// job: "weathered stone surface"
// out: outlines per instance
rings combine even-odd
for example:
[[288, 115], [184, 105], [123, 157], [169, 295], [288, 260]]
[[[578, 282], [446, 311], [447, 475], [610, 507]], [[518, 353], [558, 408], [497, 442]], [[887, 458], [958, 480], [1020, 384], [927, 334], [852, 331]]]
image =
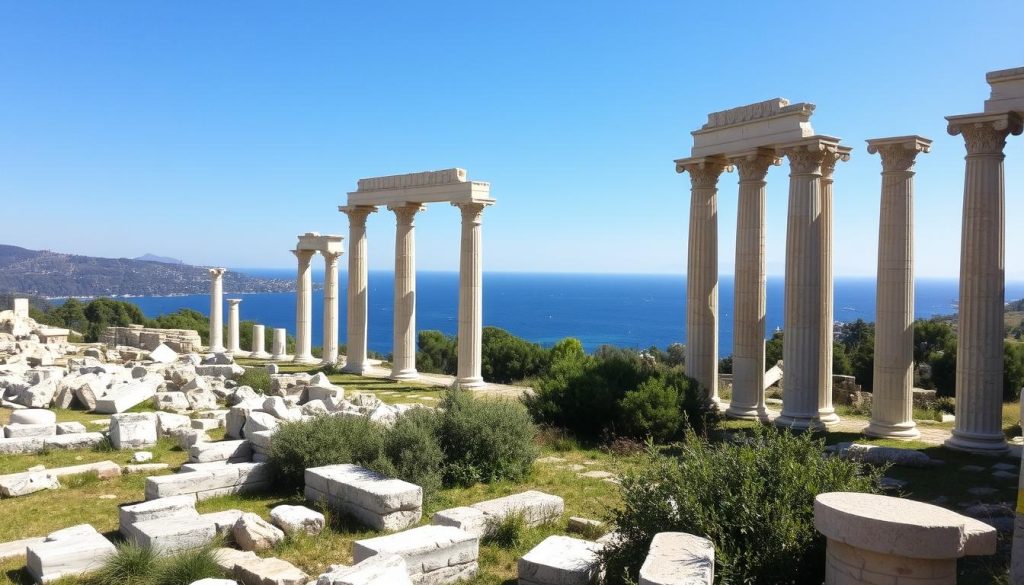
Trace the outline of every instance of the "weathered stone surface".
[[159, 410], [174, 412], [184, 412], [190, 409], [190, 404], [184, 392], [176, 391], [170, 391], [168, 392], [156, 392], [153, 399], [154, 407]]
[[276, 430], [279, 424], [279, 420], [271, 414], [260, 411], [254, 410], [249, 412], [243, 428], [243, 432], [245, 436], [258, 431], [271, 431]]
[[26, 437], [28, 438], [4, 439], [0, 439], [0, 454], [9, 455], [40, 452], [44, 447], [44, 439], [41, 437]]
[[155, 394], [156, 386], [146, 378], [132, 383], [110, 389], [104, 396], [96, 399], [94, 411], [98, 413], [109, 414], [122, 413], [137, 405], [152, 399]]
[[564, 513], [564, 501], [561, 497], [534, 490], [477, 503], [471, 506], [485, 514], [490, 522], [497, 522], [509, 515], [515, 513], [522, 514], [527, 525], [532, 527], [551, 522], [559, 518]]
[[124, 473], [130, 474], [139, 473], [152, 473], [169, 469], [170, 465], [166, 463], [145, 463], [143, 464], [132, 464], [126, 465], [122, 468]]
[[273, 508], [270, 513], [272, 523], [278, 527], [287, 535], [303, 532], [314, 535], [320, 533], [325, 524], [325, 518], [323, 514], [303, 506], [280, 505]]
[[26, 548], [32, 545], [39, 544], [45, 541], [45, 537], [35, 537], [2, 543], [0, 543], [0, 561], [4, 561], [10, 559], [18, 559], [25, 560]]
[[178, 354], [172, 349], [165, 344], [161, 343], [150, 352], [149, 359], [157, 363], [170, 364], [178, 360]]
[[84, 449], [94, 447], [104, 441], [104, 434], [97, 432], [88, 432], [86, 433], [81, 433], [61, 435], [50, 437], [43, 437], [43, 449]]
[[225, 573], [232, 575], [237, 575], [237, 567], [241, 565], [250, 564], [258, 561], [259, 557], [254, 553], [250, 551], [242, 551], [232, 548], [222, 548], [215, 549], [214, 556], [218, 565]]
[[94, 411], [98, 400], [106, 395], [108, 389], [105, 382], [99, 380], [95, 380], [87, 383], [79, 387], [75, 390], [75, 397], [84, 408], [89, 411]]
[[206, 364], [196, 366], [196, 375], [214, 377], [220, 376], [226, 379], [235, 379], [239, 376], [244, 373], [244, 368], [236, 364], [228, 364], [224, 365], [216, 364]]
[[648, 555], [640, 570], [639, 585], [714, 585], [714, 546], [709, 540], [689, 534], [665, 532], [656, 534], [649, 549]]
[[599, 579], [600, 570], [598, 554], [602, 546], [597, 543], [564, 536], [554, 535], [547, 538], [518, 560], [518, 576], [520, 585], [588, 585]]
[[36, 408], [27, 408], [11, 412], [9, 420], [9, 424], [56, 424], [56, 413], [48, 409]]
[[316, 585], [414, 585], [409, 576], [406, 562], [402, 557], [392, 554], [377, 554], [351, 567], [340, 567], [319, 576]]
[[422, 487], [400, 480], [388, 478], [380, 474], [355, 465], [343, 464], [306, 469], [305, 474], [305, 495], [308, 500], [327, 504], [353, 516], [361, 522], [378, 530], [399, 530], [417, 523], [422, 515]]
[[190, 518], [176, 516], [170, 519], [164, 518], [134, 523], [130, 529], [130, 540], [138, 545], [150, 548], [159, 554], [167, 555], [186, 550], [198, 548], [209, 545], [217, 536], [216, 526], [212, 521], [200, 517]]
[[45, 408], [50, 406], [56, 393], [58, 385], [58, 380], [53, 378], [47, 378], [24, 390], [15, 401], [30, 408]]
[[454, 527], [427, 525], [384, 536], [353, 542], [353, 559], [357, 564], [377, 554], [394, 554], [403, 558], [407, 565], [408, 573], [414, 583], [446, 583], [473, 577], [476, 573], [479, 548], [479, 538]]
[[230, 540], [233, 536], [233, 527], [243, 513], [241, 510], [234, 509], [230, 509], [217, 512], [202, 514], [202, 518], [213, 522], [219, 535]]
[[77, 434], [88, 432], [85, 426], [78, 422], [65, 422], [56, 424], [56, 430], [58, 435]]
[[22, 496], [48, 489], [58, 489], [60, 485], [58, 478], [54, 475], [45, 471], [38, 472], [26, 472], [0, 476], [0, 496], [8, 498]]
[[57, 434], [56, 423], [29, 424], [15, 423], [4, 426], [4, 434], [5, 438], [39, 437], [55, 436]]
[[42, 583], [68, 576], [78, 576], [97, 569], [107, 557], [115, 552], [115, 546], [89, 525], [82, 526], [51, 533], [44, 542], [28, 546], [26, 554], [26, 566], [29, 572], [37, 582]]
[[254, 513], [243, 513], [233, 526], [233, 534], [235, 541], [243, 550], [256, 551], [268, 550], [284, 539], [285, 535], [282, 531]]
[[464, 506], [444, 510], [434, 513], [431, 519], [431, 524], [435, 525], [455, 527], [480, 538], [486, 535], [488, 528], [488, 518], [485, 513], [473, 507]]
[[854, 443], [844, 448], [840, 447], [839, 452], [841, 456], [862, 461], [871, 464], [890, 464], [909, 467], [925, 467], [929, 465], [930, 459], [927, 454], [916, 450], [892, 447], [882, 447], [871, 445]]
[[156, 499], [128, 505], [119, 506], [119, 530], [127, 538], [131, 532], [131, 527], [137, 523], [161, 519], [179, 518], [186, 519], [197, 519], [199, 515], [195, 508], [195, 497], [188, 495], [181, 495]]
[[167, 412], [155, 412], [157, 424], [157, 432], [159, 437], [163, 437], [174, 436], [179, 430], [191, 428], [191, 419], [186, 415]]
[[250, 461], [252, 454], [250, 443], [245, 440], [236, 440], [232, 441], [206, 442], [199, 442], [189, 447], [189, 462], [202, 462], [225, 461], [235, 462]]
[[244, 585], [304, 585], [308, 579], [308, 575], [290, 563], [279, 558], [265, 558], [252, 562], [236, 565], [236, 578]]
[[157, 441], [157, 417], [155, 413], [124, 413], [111, 416], [111, 423], [109, 433], [111, 443], [115, 449], [137, 449], [155, 445]]
[[570, 517], [567, 526], [568, 531], [578, 533], [585, 533], [590, 531], [597, 530], [604, 526], [604, 523], [598, 520], [579, 517]]

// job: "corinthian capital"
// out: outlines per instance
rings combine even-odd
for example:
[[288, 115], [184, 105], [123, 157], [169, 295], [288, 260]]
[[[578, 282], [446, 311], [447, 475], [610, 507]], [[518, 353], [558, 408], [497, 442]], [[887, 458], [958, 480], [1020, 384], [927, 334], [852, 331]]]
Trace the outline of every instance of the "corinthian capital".
[[764, 182], [769, 166], [778, 166], [780, 163], [780, 159], [776, 153], [770, 149], [759, 148], [746, 153], [743, 153], [729, 157], [729, 162], [737, 168], [740, 182], [742, 183], [751, 182]]
[[836, 162], [849, 159], [850, 148], [839, 146], [839, 139], [828, 136], [814, 136], [799, 141], [778, 146], [779, 154], [786, 156], [790, 163], [791, 175], [823, 175], [827, 178], [831, 178]]
[[1007, 136], [1011, 134], [1020, 135], [1022, 131], [1022, 123], [1021, 116], [1015, 112], [1007, 112], [992, 114], [977, 114], [947, 117], [948, 125], [947, 130], [950, 135], [963, 135], [968, 155], [993, 155], [1002, 156]]
[[460, 209], [463, 224], [481, 225], [482, 221], [482, 216], [483, 210], [491, 203], [477, 202], [453, 202], [452, 205]]
[[912, 172], [918, 153], [930, 151], [932, 140], [914, 135], [900, 137], [871, 139], [867, 140], [867, 149], [870, 154], [879, 154], [882, 162], [883, 172]]
[[370, 213], [375, 213], [377, 210], [376, 206], [364, 205], [351, 205], [349, 206], [339, 206], [339, 211], [347, 215], [352, 225], [361, 225], [365, 227], [366, 219]]
[[425, 205], [418, 203], [404, 203], [400, 204], [389, 205], [387, 208], [395, 213], [397, 223], [399, 226], [406, 225], [413, 226], [415, 214], [426, 209]]
[[717, 156], [713, 157], [699, 157], [676, 160], [676, 173], [689, 172], [691, 177], [691, 185], [693, 189], [716, 188], [718, 180], [722, 172], [733, 170], [731, 164], [723, 157]]

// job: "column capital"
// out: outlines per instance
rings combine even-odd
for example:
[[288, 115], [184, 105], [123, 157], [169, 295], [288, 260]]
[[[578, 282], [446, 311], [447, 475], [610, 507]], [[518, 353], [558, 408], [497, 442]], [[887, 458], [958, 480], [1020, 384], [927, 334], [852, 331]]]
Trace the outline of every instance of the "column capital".
[[849, 147], [839, 146], [839, 139], [834, 137], [818, 135], [790, 143], [780, 145], [775, 148], [779, 154], [787, 157], [790, 161], [791, 175], [826, 175], [830, 178], [836, 162], [848, 160], [851, 151]]
[[240, 304], [243, 300], [244, 299], [239, 299], [235, 298], [237, 299], [226, 299], [226, 302], [231, 306], [236, 306]]
[[210, 268], [208, 270], [212, 278], [216, 279], [220, 279], [227, 270], [226, 268]]
[[335, 264], [342, 255], [342, 251], [321, 251], [321, 253], [324, 258], [326, 264], [331, 265]]
[[355, 225], [364, 225], [369, 214], [377, 212], [377, 206], [361, 205], [351, 205], [349, 206], [339, 206], [338, 210], [348, 216], [351, 223]]
[[313, 256], [316, 252], [316, 250], [295, 249], [291, 251], [302, 264], [309, 264]]
[[492, 204], [491, 203], [479, 202], [452, 202], [452, 205], [460, 209], [463, 221], [468, 223], [479, 224], [482, 222], [482, 214], [484, 209]]
[[779, 156], [773, 149], [759, 148], [750, 151], [728, 156], [729, 163], [737, 168], [740, 183], [753, 182], [764, 182], [769, 166], [777, 166], [782, 162]]
[[689, 172], [691, 177], [691, 185], [693, 189], [708, 188], [715, 188], [722, 172], [731, 172], [733, 168], [729, 161], [724, 157], [720, 156], [698, 157], [674, 160], [677, 173]]
[[926, 153], [930, 151], [932, 140], [916, 135], [898, 137], [871, 139], [866, 140], [869, 154], [880, 154], [884, 172], [912, 172], [917, 155], [922, 152]]
[[960, 134], [964, 139], [968, 155], [995, 155], [1002, 156], [1007, 136], [1011, 135], [1020, 135], [1023, 129], [1021, 115], [1015, 112], [1006, 112], [993, 114], [975, 114], [947, 117], [948, 124], [947, 131], [952, 136]]
[[426, 206], [420, 203], [405, 202], [407, 203], [392, 204], [387, 206], [387, 209], [395, 213], [397, 224], [400, 226], [412, 226], [414, 222], [414, 218], [416, 213], [426, 210]]

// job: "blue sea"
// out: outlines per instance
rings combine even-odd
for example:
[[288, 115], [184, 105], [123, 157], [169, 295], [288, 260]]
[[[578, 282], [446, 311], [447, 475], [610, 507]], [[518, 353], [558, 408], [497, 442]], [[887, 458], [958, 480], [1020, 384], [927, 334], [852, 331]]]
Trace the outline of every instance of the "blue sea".
[[[674, 342], [685, 342], [685, 277], [672, 275], [617, 275], [484, 273], [484, 324], [505, 329], [516, 335], [545, 346], [569, 336], [579, 338], [589, 352], [603, 344], [640, 349], [654, 345], [663, 348]], [[419, 330], [435, 329], [454, 335], [457, 329], [458, 274], [453, 272], [418, 272], [417, 277], [417, 325]], [[389, 354], [392, 346], [393, 274], [389, 271], [369, 273], [369, 349]], [[240, 312], [242, 320], [253, 320], [271, 327], [284, 327], [294, 335], [295, 317], [295, 293], [233, 294], [228, 290], [225, 297], [242, 298]], [[875, 279], [866, 278], [836, 278], [835, 283], [835, 315], [836, 321], [875, 320]], [[915, 315], [919, 318], [955, 313], [958, 294], [956, 279], [919, 279], [916, 285]], [[185, 296], [132, 298], [149, 318], [187, 307], [208, 314], [208, 295]], [[731, 355], [733, 279], [723, 276], [720, 282], [720, 354]], [[767, 283], [767, 336], [783, 325], [783, 278], [770, 276]], [[313, 345], [322, 344], [322, 291], [313, 293]], [[342, 343], [346, 332], [346, 275], [342, 271], [339, 310]], [[294, 278], [294, 270], [236, 269], [261, 277]], [[1024, 282], [1007, 282], [1007, 300], [1024, 298]], [[314, 272], [314, 282], [320, 282], [323, 274]]]

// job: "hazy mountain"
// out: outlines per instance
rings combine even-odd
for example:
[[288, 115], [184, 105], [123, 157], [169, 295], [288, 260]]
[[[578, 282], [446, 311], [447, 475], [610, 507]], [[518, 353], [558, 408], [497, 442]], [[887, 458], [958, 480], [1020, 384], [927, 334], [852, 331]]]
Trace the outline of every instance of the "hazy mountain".
[[156, 262], [171, 264], [183, 265], [184, 263], [182, 260], [174, 258], [147, 253], [143, 255], [135, 258], [133, 260]]
[[[93, 257], [44, 251], [35, 251], [8, 245], [0, 245], [0, 293], [20, 293], [48, 297], [87, 296], [130, 296], [204, 294], [209, 292], [210, 276], [206, 268], [177, 263], [123, 258], [117, 259]], [[224, 278], [225, 293], [274, 292], [294, 291], [295, 282], [291, 280], [259, 278], [229, 271]]]

